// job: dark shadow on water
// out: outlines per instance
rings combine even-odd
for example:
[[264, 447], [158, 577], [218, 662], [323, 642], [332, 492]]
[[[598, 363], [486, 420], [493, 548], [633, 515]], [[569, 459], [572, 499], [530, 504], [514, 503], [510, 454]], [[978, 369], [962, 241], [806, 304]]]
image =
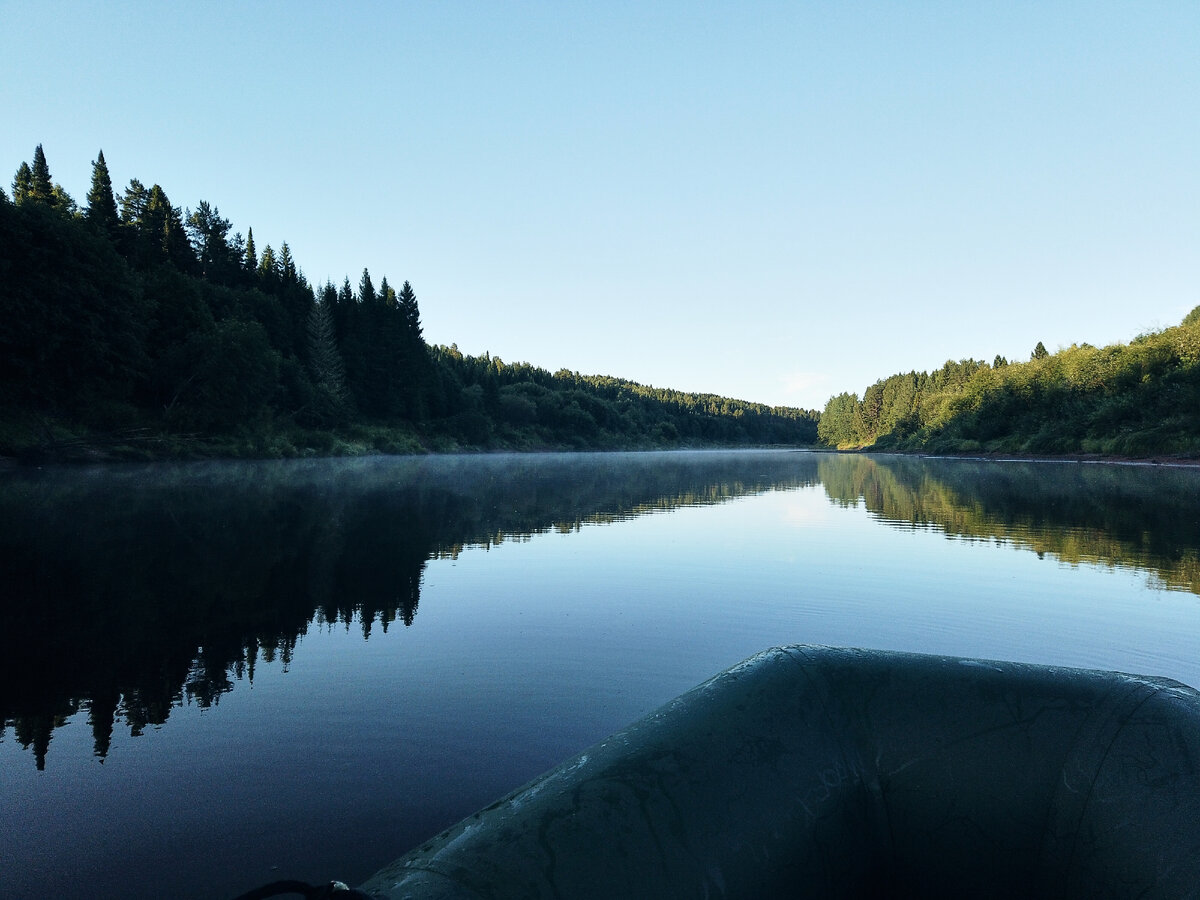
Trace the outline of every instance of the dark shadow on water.
[[1137, 568], [1171, 588], [1200, 593], [1200, 473], [1179, 470], [773, 452], [566, 454], [60, 468], [4, 473], [0, 490], [0, 717], [43, 768], [54, 728], [86, 709], [98, 758], [105, 758], [117, 721], [134, 734], [164, 723], [181, 702], [212, 707], [241, 680], [253, 681], [256, 663], [290, 659], [299, 637], [316, 624], [361, 628], [363, 636], [417, 623], [422, 579], [427, 561], [552, 530], [567, 531], [685, 506], [712, 504], [751, 494], [821, 484], [832, 503], [865, 505], [876, 518], [892, 526], [936, 528], [958, 539], [1004, 541], [1064, 560]]
[[213, 707], [240, 680], [253, 681], [256, 662], [290, 659], [298, 639], [313, 624], [340, 623], [370, 632], [413, 625], [418, 613], [422, 575], [428, 560], [547, 531], [567, 531], [682, 506], [718, 503], [741, 495], [813, 483], [817, 466], [811, 455], [790, 453], [652, 453], [648, 454], [518, 455], [62, 468], [8, 473], [0, 487], [0, 715], [43, 769], [53, 730], [84, 709], [93, 730], [95, 754], [103, 760], [118, 720], [134, 734], [167, 721], [172, 708], [184, 702]]

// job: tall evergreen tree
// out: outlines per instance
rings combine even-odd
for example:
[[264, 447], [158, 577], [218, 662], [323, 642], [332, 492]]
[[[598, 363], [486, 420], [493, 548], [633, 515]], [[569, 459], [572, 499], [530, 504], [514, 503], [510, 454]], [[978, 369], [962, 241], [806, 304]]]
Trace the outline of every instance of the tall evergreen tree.
[[27, 162], [22, 161], [16, 173], [12, 186], [14, 203], [21, 204], [33, 198], [33, 178], [32, 171]]
[[339, 306], [344, 308], [355, 302], [355, 296], [347, 276], [345, 277], [342, 286], [339, 291], [338, 296]]
[[247, 272], [255, 272], [258, 267], [258, 261], [252, 228], [249, 228], [247, 235], [243, 259], [243, 265]]
[[231, 266], [228, 238], [232, 223], [220, 216], [218, 208], [202, 200], [195, 211], [187, 216], [185, 223], [204, 277], [219, 281]]
[[161, 187], [155, 183], [148, 193], [140, 229], [150, 259], [157, 261], [169, 261], [185, 273], [194, 269], [195, 259], [185, 233], [185, 227], [181, 211], [173, 206]]
[[366, 307], [375, 303], [377, 299], [377, 295], [367, 268], [364, 267], [360, 281], [358, 296], [358, 301]]
[[421, 339], [423, 330], [420, 321], [420, 316], [416, 296], [410, 283], [406, 279], [398, 295], [398, 304], [403, 317], [408, 334], [415, 339]]
[[333, 321], [339, 346], [344, 346], [348, 335], [350, 318], [354, 313], [355, 297], [348, 277], [344, 277], [342, 287], [338, 289], [336, 303], [330, 306], [333, 316]]
[[397, 307], [396, 295], [395, 291], [388, 282], [385, 275], [381, 280], [380, 286], [377, 292], [378, 299], [382, 304], [390, 309]]
[[[331, 311], [327, 303], [323, 300], [312, 304], [307, 323], [307, 344], [309, 368], [314, 385], [317, 389], [318, 414], [324, 417], [335, 416], [344, 410], [347, 399], [345, 367], [337, 346]], [[324, 295], [326, 300], [331, 293], [336, 297], [331, 285]]]
[[102, 149], [93, 164], [92, 181], [87, 197], [87, 218], [112, 237], [118, 234], [119, 220], [117, 207], [111, 180]]
[[261, 278], [267, 281], [272, 281], [278, 278], [279, 274], [279, 267], [272, 247], [269, 243], [264, 249], [259, 260], [258, 273]]
[[149, 190], [136, 178], [132, 178], [120, 201], [120, 219], [123, 224], [133, 226], [141, 226], [149, 199]]
[[1030, 360], [1038, 360], [1046, 358], [1050, 355], [1042, 342], [1038, 341], [1034, 349], [1031, 353]]
[[297, 270], [289, 247], [286, 241], [281, 244], [279, 262], [279, 272], [285, 284], [291, 284], [297, 282]]
[[32, 177], [32, 199], [49, 203], [54, 199], [53, 185], [45, 155], [41, 144], [38, 144], [35, 150], [33, 162], [31, 169]]

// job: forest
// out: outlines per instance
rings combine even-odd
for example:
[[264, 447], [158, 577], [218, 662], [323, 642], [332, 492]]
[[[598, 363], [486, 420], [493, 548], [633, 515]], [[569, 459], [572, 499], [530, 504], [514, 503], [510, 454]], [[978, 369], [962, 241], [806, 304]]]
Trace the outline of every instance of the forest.
[[895, 451], [1137, 457], [1200, 457], [1200, 307], [1196, 307], [1176, 326], [1138, 336], [1128, 343], [1099, 347], [1076, 343], [1051, 354], [1039, 340], [1027, 361], [1011, 362], [999, 355], [990, 363], [969, 359], [947, 362], [937, 371], [894, 374], [867, 387], [861, 399], [852, 392], [830, 397], [817, 426], [822, 443], [832, 447]]
[[310, 284], [286, 242], [258, 247], [251, 227], [243, 234], [208, 200], [186, 209], [174, 204], [160, 185], [133, 179], [118, 195], [102, 151], [93, 162], [91, 186], [82, 205], [54, 181], [41, 144], [15, 174], [11, 197], [0, 189], [0, 455], [26, 460], [189, 457], [275, 457], [493, 449], [615, 449], [749, 445], [811, 445], [817, 441], [817, 412], [647, 386], [619, 378], [507, 363], [489, 353], [477, 358], [424, 340], [416, 292], [407, 280], [398, 286], [363, 269], [357, 284]]
[[932, 372], [909, 371], [878, 380], [862, 393], [838, 393], [818, 412], [648, 386], [616, 377], [547, 370], [425, 342], [415, 289], [405, 280], [398, 287], [363, 268], [357, 283], [310, 285], [287, 243], [257, 248], [252, 227], [243, 235], [206, 200], [187, 210], [173, 204], [161, 186], [133, 179], [118, 195], [101, 151], [93, 162], [92, 184], [82, 205], [55, 183], [41, 145], [14, 175], [11, 198], [0, 188], [0, 455], [24, 460], [191, 457], [285, 457], [498, 449], [628, 449], [753, 445], [819, 446], [880, 451], [1200, 457], [1200, 306], [1175, 326], [1102, 348], [1080, 343], [1051, 353], [1039, 341], [1026, 361], [953, 359]]

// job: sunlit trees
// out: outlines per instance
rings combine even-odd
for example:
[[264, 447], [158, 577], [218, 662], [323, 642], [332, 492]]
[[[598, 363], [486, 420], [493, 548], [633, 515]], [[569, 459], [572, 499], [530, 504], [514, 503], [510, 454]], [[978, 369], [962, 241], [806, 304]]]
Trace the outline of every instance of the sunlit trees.
[[48, 165], [41, 143], [35, 149], [32, 166], [27, 162], [22, 162], [18, 168], [12, 185], [13, 191], [13, 201], [18, 205], [29, 202], [40, 203], [68, 214], [74, 214], [77, 210], [75, 202], [61, 185], [52, 182]]
[[882, 403], [876, 404], [874, 385], [853, 409], [853, 427], [845, 394], [831, 399], [821, 420], [821, 440], [836, 446], [868, 445], [877, 449], [1051, 453], [1094, 453], [1140, 455], [1147, 453], [1200, 453], [1200, 329], [1183, 324], [1178, 327], [1139, 336], [1129, 343], [1098, 348], [1085, 344], [1072, 346], [1051, 355], [1039, 341], [1027, 363], [1011, 363], [999, 355], [991, 367], [973, 360], [951, 361], [930, 375], [918, 374], [910, 412], [895, 417], [889, 413], [895, 395], [888, 388], [904, 376], [885, 379]]
[[844, 392], [830, 398], [820, 418], [817, 431], [820, 440], [829, 446], [840, 447], [857, 445], [861, 443], [859, 432], [860, 417], [858, 396], [854, 393]]

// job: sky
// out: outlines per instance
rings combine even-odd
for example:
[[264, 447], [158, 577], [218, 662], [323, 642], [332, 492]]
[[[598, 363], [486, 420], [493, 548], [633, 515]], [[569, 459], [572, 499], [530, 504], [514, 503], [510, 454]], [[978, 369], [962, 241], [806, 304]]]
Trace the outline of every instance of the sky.
[[0, 182], [11, 195], [11, 177], [42, 143], [54, 179], [82, 204], [101, 149], [119, 193], [131, 178], [162, 186], [174, 205], [193, 209], [205, 199], [261, 248], [286, 242], [309, 281], [410, 280], [418, 298], [427, 341], [482, 355], [771, 404], [815, 408], [897, 372], [936, 370], [948, 359], [1027, 359], [1034, 345], [1111, 344], [1178, 323], [1200, 297], [1200, 2], [1141, 2], [574, 2], [79, 2], [0, 0]]

